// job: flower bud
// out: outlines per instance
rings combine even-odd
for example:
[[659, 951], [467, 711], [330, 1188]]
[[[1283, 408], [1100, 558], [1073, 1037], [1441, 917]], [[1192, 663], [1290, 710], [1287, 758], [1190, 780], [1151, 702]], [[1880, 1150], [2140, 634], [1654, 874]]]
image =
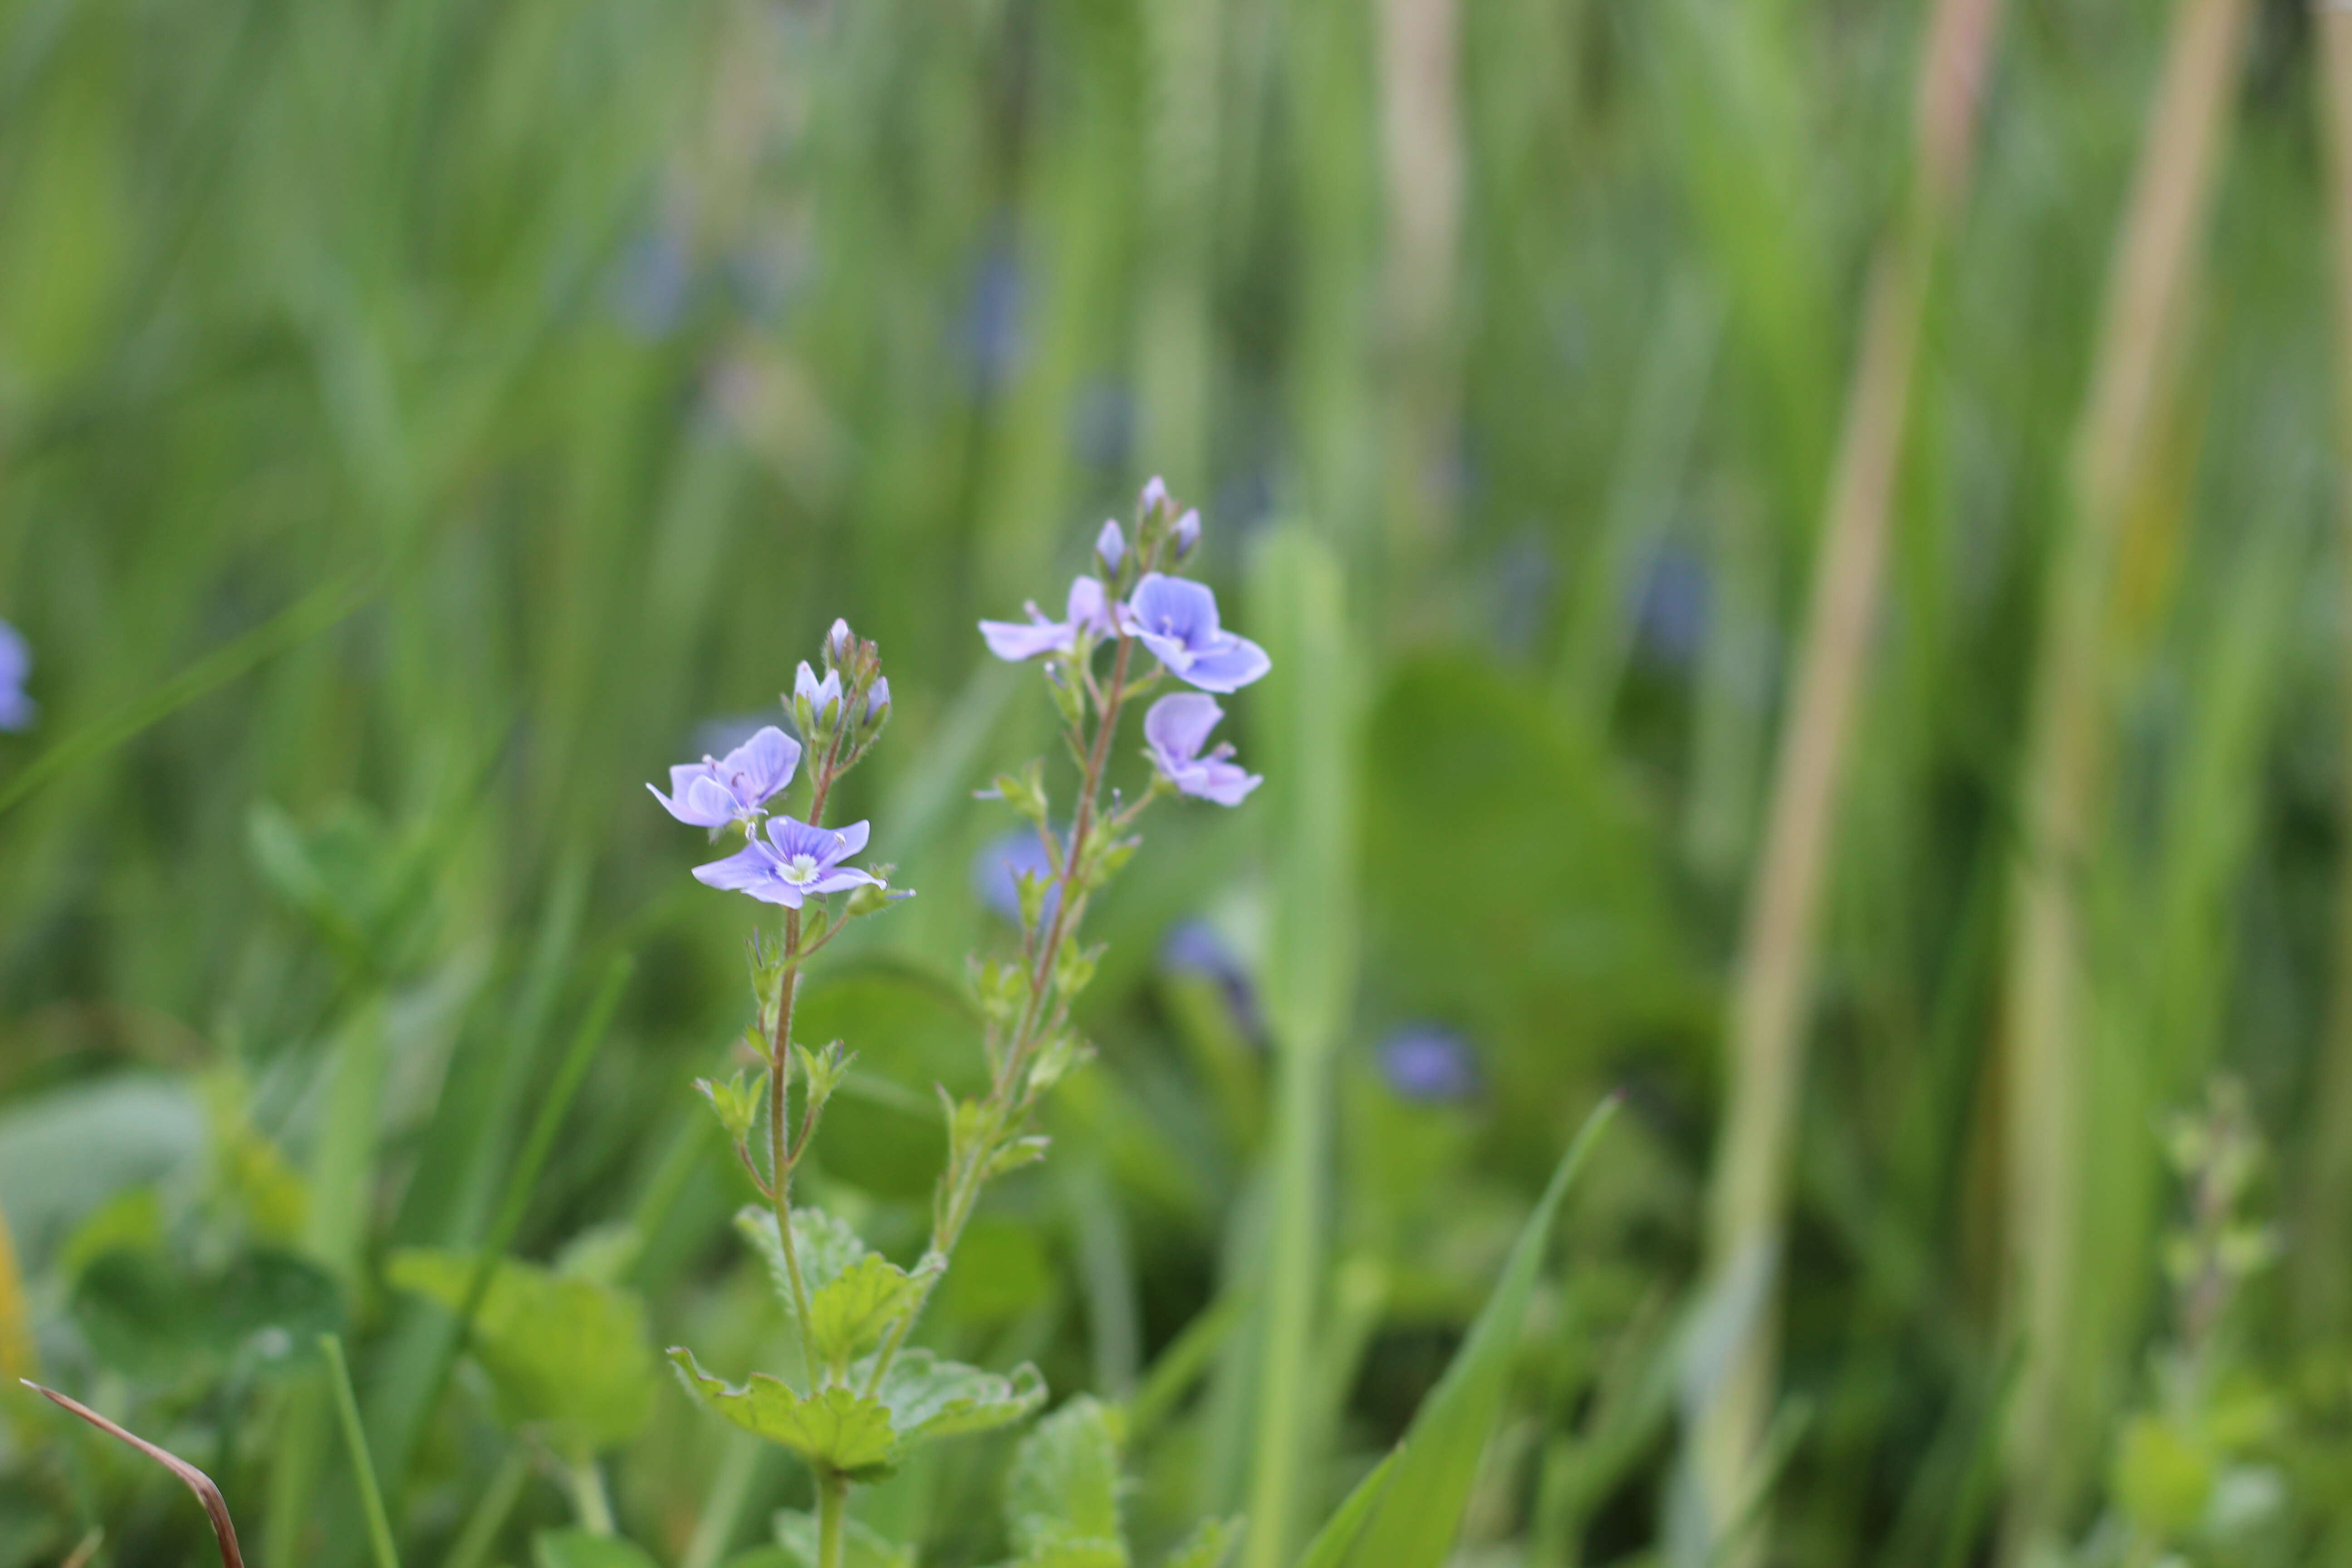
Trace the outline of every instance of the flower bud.
[[1155, 475], [1143, 487], [1138, 502], [1140, 517], [1148, 521], [1156, 512], [1170, 506], [1170, 498], [1163, 478]]
[[1187, 509], [1175, 523], [1172, 531], [1172, 538], [1175, 560], [1180, 563], [1185, 560], [1198, 545], [1201, 532], [1201, 519], [1197, 509]]
[[1122, 532], [1115, 520], [1107, 520], [1097, 536], [1094, 550], [1100, 573], [1106, 582], [1115, 579], [1126, 552], [1125, 540]]
[[848, 662], [857, 643], [845, 618], [836, 618], [826, 635], [824, 649], [824, 661], [829, 670]]
[[877, 728], [885, 719], [891, 701], [887, 677], [877, 677], [868, 692], [864, 717], [864, 723], [870, 728]]

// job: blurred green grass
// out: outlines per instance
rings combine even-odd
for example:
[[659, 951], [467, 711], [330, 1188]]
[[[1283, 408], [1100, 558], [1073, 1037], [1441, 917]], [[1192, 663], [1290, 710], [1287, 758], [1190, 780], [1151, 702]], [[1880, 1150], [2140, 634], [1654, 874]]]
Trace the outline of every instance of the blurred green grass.
[[[1570, 1205], [1569, 1269], [1539, 1304], [1472, 1514], [1475, 1550], [1601, 1562], [1648, 1549], [1675, 1506], [1669, 1375], [1701, 1279], [1705, 1184], [1719, 1123], [1726, 999], [1874, 245], [1898, 220], [1923, 6], [1792, 0], [12, 0], [0, 7], [0, 610], [35, 647], [41, 725], [0, 742], [0, 1190], [26, 1271], [41, 1363], [102, 1379], [79, 1342], [72, 1240], [119, 1194], [159, 1193], [163, 1226], [201, 1251], [268, 1214], [278, 1176], [308, 1191], [287, 1238], [344, 1279], [359, 1401], [404, 1533], [428, 1557], [457, 1536], [494, 1458], [463, 1379], [440, 1401], [446, 1321], [384, 1289], [375, 1264], [394, 1246], [468, 1247], [488, 1234], [543, 1090], [614, 960], [635, 972], [560, 1137], [525, 1195], [517, 1249], [548, 1257], [586, 1226], [638, 1226], [657, 1332], [751, 1359], [778, 1338], [725, 1239], [736, 1194], [685, 1089], [740, 1025], [739, 912], [691, 885], [692, 847], [641, 796], [715, 727], [764, 711], [837, 613], [880, 640], [898, 698], [856, 813], [921, 894], [829, 974], [812, 1000], [867, 1069], [829, 1198], [910, 1246], [932, 1157], [927, 1100], [958, 1067], [963, 952], [997, 938], [968, 889], [1000, 822], [964, 797], [1043, 746], [1042, 705], [980, 667], [971, 621], [1054, 596], [1105, 512], [1160, 470], [1204, 507], [1210, 577], [1243, 607], [1252, 541], [1297, 521], [1343, 563], [1360, 737], [1336, 765], [1358, 821], [1336, 1028], [1316, 1348], [1287, 1530], [1321, 1519], [1433, 1384], [1567, 1136], [1599, 1093], [1630, 1096]], [[1780, 1558], [1806, 1564], [1968, 1561], [1990, 1548], [2019, 1236], [2002, 1142], [2027, 1091], [2001, 1063], [2037, 658], [2103, 301], [2168, 24], [2165, 7], [2103, 0], [2017, 8], [1994, 47], [1978, 175], [1927, 295], [1878, 626], [1828, 866], [1784, 1258], [1780, 1390], [1804, 1415], [1773, 1501]], [[2063, 877], [2080, 906], [2075, 1044], [2094, 1086], [2063, 1157], [2079, 1163], [2081, 1237], [2055, 1469], [2070, 1533], [2112, 1505], [2113, 1436], [2170, 1329], [2158, 1254], [2168, 1196], [2153, 1127], [2223, 1065], [2247, 1080], [2274, 1150], [2282, 1279], [2257, 1284], [2239, 1375], [2272, 1391], [2273, 1435], [2252, 1446], [2293, 1486], [2284, 1543], [2209, 1547], [2216, 1561], [2352, 1562], [2352, 1338], [2340, 1310], [2343, 608], [2312, 24], [2295, 5], [2255, 6], [2180, 340], [2097, 595], [2091, 829]], [[1290, 818], [1166, 819], [1104, 913], [1112, 948], [1087, 1022], [1104, 1062], [1072, 1090], [1055, 1153], [1088, 1175], [1014, 1187], [974, 1243], [989, 1265], [942, 1330], [975, 1352], [1036, 1355], [1059, 1390], [1146, 1375], [1153, 1360], [1221, 1289], [1245, 1290], [1271, 1200], [1269, 1064], [1219, 989], [1170, 973], [1159, 944], [1180, 920], [1206, 915], [1246, 962], [1302, 948], [1325, 889]], [[320, 1392], [264, 1379], [224, 1394], [208, 1380], [107, 1390], [216, 1460], [266, 1562], [357, 1561]], [[169, 1485], [19, 1416], [0, 1465], [0, 1563], [56, 1561], [103, 1518], [112, 1562], [194, 1560]], [[726, 1440], [665, 1392], [655, 1429], [621, 1458], [615, 1500], [626, 1525], [670, 1560], [761, 1535], [762, 1508], [800, 1483], [745, 1459], [737, 1521], [709, 1503]], [[1240, 1351], [1141, 1456], [1143, 1539], [1250, 1494], [1254, 1415]], [[960, 1563], [993, 1548], [982, 1457], [957, 1455], [877, 1492], [874, 1518]], [[1475, 1051], [1479, 1092], [1460, 1105], [1409, 1102], [1380, 1073], [1393, 1029], [1434, 1023]], [[1234, 705], [1250, 758], [1295, 755], [1312, 691]], [[526, 1521], [562, 1512], [551, 1489], [524, 1495]]]

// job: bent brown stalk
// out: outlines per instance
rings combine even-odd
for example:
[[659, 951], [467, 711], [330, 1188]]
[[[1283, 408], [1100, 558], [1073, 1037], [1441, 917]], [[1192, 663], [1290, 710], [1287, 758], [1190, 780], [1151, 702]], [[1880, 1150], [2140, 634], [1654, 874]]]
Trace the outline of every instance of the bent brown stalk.
[[225, 1568], [244, 1568], [232, 1519], [220, 1489], [203, 1471], [167, 1450], [135, 1435], [67, 1395], [26, 1379], [19, 1379], [24, 1386], [40, 1394], [99, 1429], [137, 1449], [169, 1470], [189, 1488], [205, 1510], [215, 1537]]

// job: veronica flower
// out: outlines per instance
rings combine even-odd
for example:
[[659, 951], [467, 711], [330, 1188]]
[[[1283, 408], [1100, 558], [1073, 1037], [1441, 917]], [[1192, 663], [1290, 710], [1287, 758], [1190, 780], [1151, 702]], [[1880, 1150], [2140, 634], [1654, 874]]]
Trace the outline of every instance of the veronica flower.
[[702, 762], [671, 768], [672, 793], [667, 796], [650, 784], [647, 788], [668, 812], [681, 822], [714, 829], [734, 822], [748, 823], [761, 814], [767, 800], [790, 784], [801, 754], [801, 745], [774, 726], [764, 726], [719, 761], [706, 755]]
[[1122, 531], [1115, 520], [1108, 520], [1098, 533], [1095, 547], [1096, 555], [1106, 574], [1116, 573], [1125, 554], [1125, 542]]
[[1138, 637], [1174, 676], [1205, 691], [1230, 692], [1261, 679], [1270, 668], [1270, 658], [1257, 644], [1221, 628], [1214, 594], [1203, 584], [1151, 572], [1141, 579], [1129, 601], [1117, 609], [1121, 631]]
[[1159, 699], [1146, 714], [1143, 726], [1150, 756], [1158, 771], [1181, 793], [1227, 806], [1236, 805], [1262, 782], [1262, 776], [1249, 773], [1230, 760], [1234, 748], [1223, 742], [1203, 756], [1201, 750], [1223, 711], [1211, 696], [1183, 691]]
[[1188, 509], [1176, 520], [1171, 534], [1176, 560], [1181, 563], [1186, 559], [1198, 545], [1202, 526], [1198, 509]]
[[28, 644], [10, 624], [0, 620], [0, 730], [15, 731], [27, 728], [35, 716], [36, 706], [22, 689], [31, 664]]
[[1065, 621], [1048, 621], [1033, 600], [1024, 606], [1031, 624], [983, 621], [978, 625], [992, 652], [998, 658], [1017, 663], [1050, 652], [1071, 653], [1082, 630], [1106, 636], [1113, 629], [1101, 583], [1096, 577], [1082, 575], [1073, 581], [1066, 603]]
[[824, 829], [787, 817], [774, 817], [765, 823], [764, 837], [753, 836], [741, 851], [722, 860], [693, 868], [695, 879], [717, 889], [743, 891], [760, 900], [798, 909], [810, 895], [822, 895], [862, 886], [882, 886], [880, 878], [839, 863], [864, 849], [870, 826], [862, 821], [841, 829]]

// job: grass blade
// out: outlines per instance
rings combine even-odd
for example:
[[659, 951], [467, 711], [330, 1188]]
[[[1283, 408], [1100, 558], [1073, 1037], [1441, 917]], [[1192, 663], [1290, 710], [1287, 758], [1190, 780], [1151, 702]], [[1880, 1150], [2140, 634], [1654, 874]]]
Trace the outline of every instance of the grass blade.
[[1579, 1171], [1618, 1107], [1613, 1096], [1593, 1110], [1562, 1158], [1536, 1209], [1519, 1234], [1501, 1278], [1442, 1380], [1417, 1414], [1358, 1545], [1343, 1558], [1349, 1568], [1440, 1568], [1451, 1551], [1488, 1438], [1502, 1409], [1521, 1327], [1560, 1204]]
[[398, 1558], [340, 1341], [336, 1335], [330, 1333], [319, 1337], [319, 1346], [329, 1366], [330, 1381], [368, 1530], [372, 1550], [378, 1568], [399, 1568]]

